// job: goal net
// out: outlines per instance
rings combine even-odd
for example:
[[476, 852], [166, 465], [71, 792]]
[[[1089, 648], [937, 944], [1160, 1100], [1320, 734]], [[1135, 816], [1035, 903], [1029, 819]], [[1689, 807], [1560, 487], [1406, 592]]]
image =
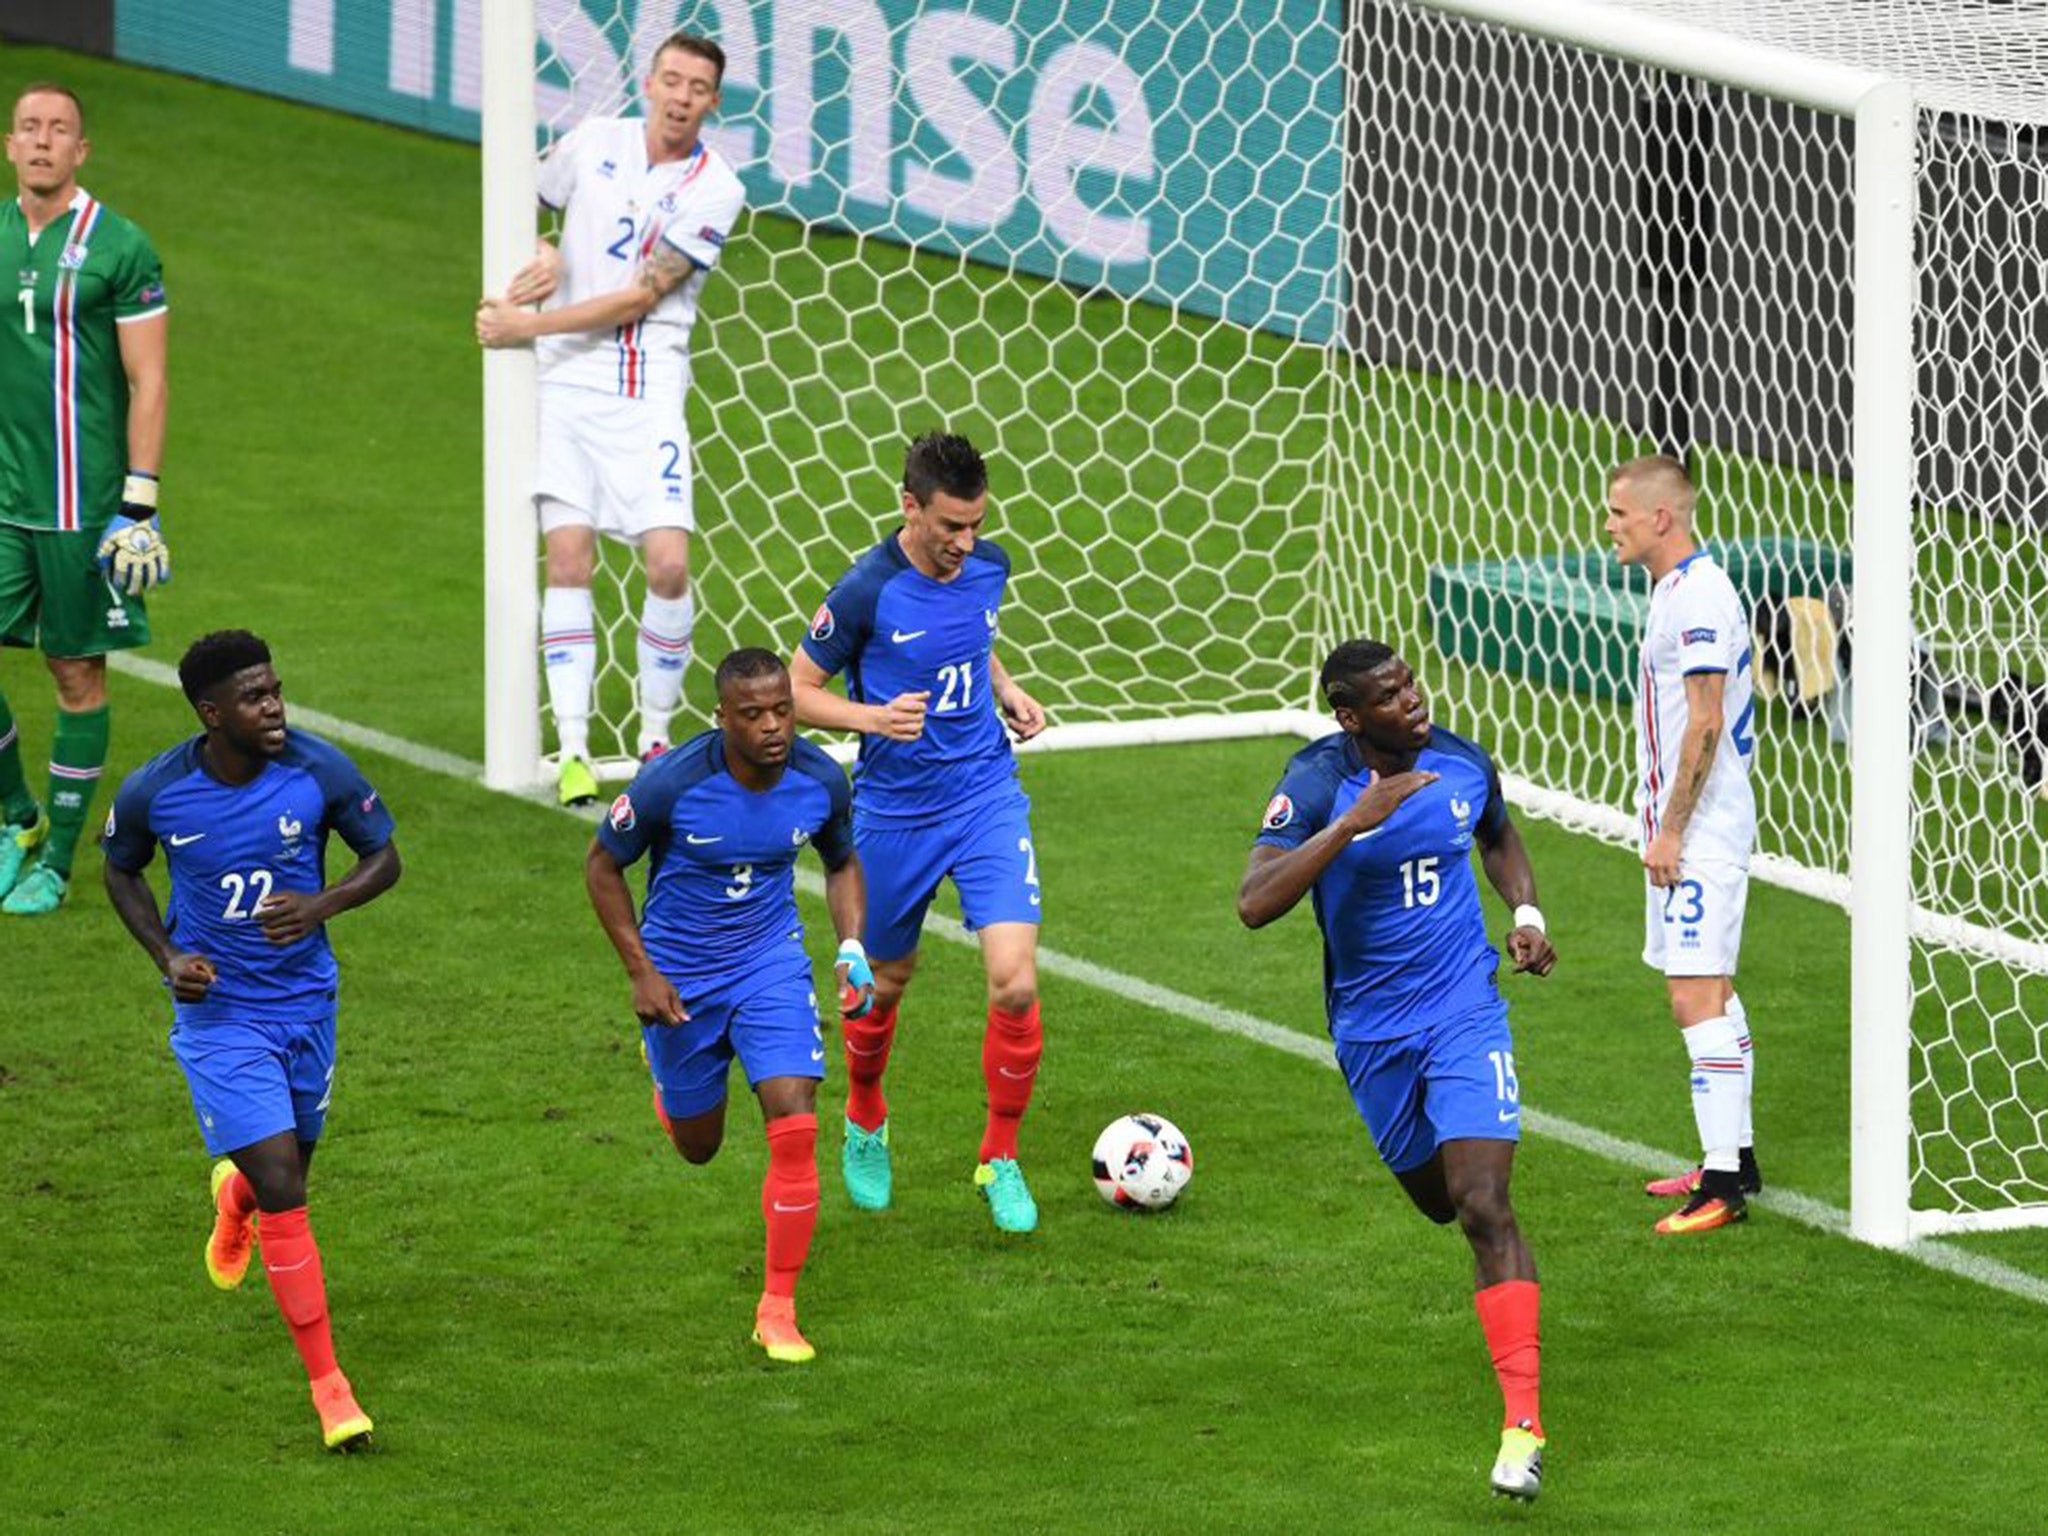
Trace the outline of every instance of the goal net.
[[[1856, 925], [1857, 1229], [1877, 1237], [2048, 1220], [2048, 901], [2042, 885], [2044, 728], [2048, 405], [2037, 383], [2048, 360], [2048, 285], [2043, 262], [2048, 130], [2048, 28], [1999, 3], [1634, 3], [1625, 7], [1364, 5], [1356, 44], [1352, 339], [1361, 363], [1339, 396], [1353, 514], [1332, 517], [1341, 563], [1382, 573], [1354, 589], [1338, 626], [1388, 632], [1432, 657], [1442, 709], [1492, 742], [1528, 804], [1619, 842], [1632, 838], [1634, 661], [1648, 584], [1619, 570], [1599, 533], [1608, 470], [1646, 451], [1683, 455], [1702, 489], [1703, 532], [1753, 607], [1760, 877], [1851, 907]], [[1905, 204], [1896, 230], [1873, 237], [1885, 147], [1853, 111], [1867, 73], [1907, 82], [1915, 104], [1890, 197]], [[1857, 688], [1872, 601], [1913, 659]], [[1873, 769], [1853, 750], [1856, 722], [1889, 704], [1907, 715]], [[1881, 592], [1858, 561], [1890, 534], [1909, 539]], [[1911, 261], [1896, 312], [1876, 290], [1898, 260]], [[1911, 956], [1882, 954], [1887, 923]], [[1851, 831], [1879, 833], [1852, 863]], [[1904, 913], [1871, 915], [1889, 891]]]
[[[692, 344], [697, 634], [684, 723], [709, 714], [709, 663], [737, 643], [789, 652], [832, 579], [895, 521], [902, 446], [929, 426], [964, 431], [990, 455], [993, 533], [1018, 562], [1003, 651], [1072, 744], [1315, 728], [1314, 669], [1333, 640], [1367, 632], [1399, 644], [1434, 684], [1439, 714], [1492, 744], [1523, 807], [1619, 842], [1631, 836], [1634, 657], [1647, 591], [1614, 563], [1600, 532], [1607, 471], [1649, 450], [1681, 453], [1701, 484], [1705, 533], [1754, 607], [1761, 876], [1855, 911], [1859, 1232], [1870, 1236], [2048, 1218], [2048, 898], [2041, 883], [2044, 648], [2044, 171], [2048, 46], [2024, 8], [1973, 0], [1641, 0], [1622, 8], [1561, 1], [1019, 0], [941, 8], [900, 0], [537, 0], [511, 109], [493, 95], [486, 35], [486, 226], [513, 206], [492, 286], [530, 243], [532, 187], [491, 134], [511, 117], [543, 148], [590, 113], [631, 112], [657, 42], [679, 26], [718, 37], [730, 61], [711, 141], [743, 172], [749, 203], [706, 290]], [[494, 775], [531, 782], [539, 766], [530, 506], [512, 510], [492, 591]], [[609, 546], [598, 586], [602, 676], [593, 744], [629, 769], [639, 584], [631, 552]], [[501, 484], [530, 406], [496, 398]], [[1905, 103], [1889, 139], [1868, 110], [1877, 102]]]

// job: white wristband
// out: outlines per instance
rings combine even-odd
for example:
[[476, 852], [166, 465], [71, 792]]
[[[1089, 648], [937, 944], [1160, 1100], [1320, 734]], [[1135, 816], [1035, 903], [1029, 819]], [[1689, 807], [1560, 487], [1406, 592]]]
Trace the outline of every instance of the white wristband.
[[1523, 904], [1516, 907], [1513, 918], [1513, 924], [1515, 928], [1530, 927], [1547, 934], [1547, 928], [1543, 914], [1539, 908], [1530, 904]]
[[845, 938], [840, 943], [835, 963], [850, 963], [854, 961], [867, 959], [864, 948], [859, 938]]
[[123, 503], [143, 505], [154, 510], [158, 504], [158, 482], [156, 476], [141, 471], [129, 471], [124, 478], [122, 497]]

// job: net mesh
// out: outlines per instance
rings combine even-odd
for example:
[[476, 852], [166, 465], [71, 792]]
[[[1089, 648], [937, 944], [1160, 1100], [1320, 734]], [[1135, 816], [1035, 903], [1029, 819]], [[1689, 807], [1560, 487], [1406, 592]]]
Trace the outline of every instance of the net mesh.
[[[939, 19], [905, 0], [686, 6], [540, 0], [539, 112], [548, 138], [592, 112], [636, 111], [639, 67], [673, 26], [710, 31], [736, 54], [714, 140], [749, 177], [750, 204], [707, 291], [692, 350], [700, 658], [744, 642], [787, 651], [831, 580], [894, 520], [902, 444], [932, 424], [964, 431], [990, 452], [994, 532], [1018, 561], [1004, 657], [1063, 724], [1310, 705], [1313, 670], [1332, 639], [1374, 633], [1416, 657], [1445, 723], [1482, 739], [1546, 814], [1625, 840], [1635, 791], [1631, 698], [1647, 582], [1617, 568], [1600, 534], [1607, 471], [1640, 452], [1680, 452], [1701, 484], [1703, 531], [1753, 606], [1760, 864], [1771, 878], [1842, 900], [1849, 866], [1848, 734], [1853, 721], [1853, 125], [1840, 117], [1393, 1], [1352, 6], [1342, 32], [1326, 7], [1005, 0]], [[1904, 75], [1920, 95], [1915, 558], [1913, 1197], [1925, 1209], [1990, 1210], [2048, 1202], [2048, 889], [2041, 879], [2048, 650], [2043, 641], [2048, 250], [2048, 35], [2035, 8], [1984, 0], [1634, 1], [1629, 7]], [[635, 574], [611, 549], [601, 584], [602, 731], [630, 748]]]

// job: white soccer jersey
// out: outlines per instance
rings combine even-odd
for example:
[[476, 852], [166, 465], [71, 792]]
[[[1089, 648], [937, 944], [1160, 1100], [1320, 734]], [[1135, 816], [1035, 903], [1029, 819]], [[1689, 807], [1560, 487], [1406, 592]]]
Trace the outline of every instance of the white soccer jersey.
[[1725, 673], [1723, 733], [1704, 789], [1684, 836], [1684, 858], [1729, 860], [1746, 866], [1754, 843], [1756, 819], [1750, 772], [1755, 747], [1749, 621], [1745, 605], [1726, 573], [1702, 551], [1666, 575], [1653, 590], [1641, 651], [1638, 708], [1638, 833], [1644, 845], [1660, 830], [1676, 777], [1688, 715], [1684, 681], [1690, 673]]
[[558, 308], [625, 287], [659, 239], [689, 258], [697, 269], [639, 322], [607, 331], [541, 337], [536, 345], [540, 377], [545, 382], [567, 384], [627, 397], [680, 403], [688, 380], [688, 341], [703, 285], [744, 203], [744, 187], [726, 159], [700, 139], [697, 149], [681, 161], [648, 166], [644, 118], [591, 118], [567, 134], [541, 163], [537, 185], [542, 202], [564, 214], [559, 246], [564, 259], [563, 282], [546, 307]]

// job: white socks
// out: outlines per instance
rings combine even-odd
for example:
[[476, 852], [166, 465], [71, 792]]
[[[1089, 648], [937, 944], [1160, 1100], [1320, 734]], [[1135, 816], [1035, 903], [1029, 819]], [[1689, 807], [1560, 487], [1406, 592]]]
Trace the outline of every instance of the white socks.
[[640, 714], [639, 753], [643, 756], [656, 745], [668, 746], [671, 719], [681, 700], [685, 667], [690, 655], [694, 613], [692, 597], [688, 592], [672, 600], [649, 593], [644, 597], [638, 641], [638, 698]]
[[543, 656], [549, 705], [555, 719], [561, 756], [588, 759], [588, 721], [591, 714], [596, 663], [593, 597], [588, 588], [545, 588], [541, 618]]
[[1754, 1082], [1754, 1054], [1751, 1034], [1745, 1008], [1739, 996], [1730, 993], [1725, 1014], [1736, 1029], [1744, 1067], [1743, 1110], [1739, 1145], [1743, 1148], [1754, 1148], [1752, 1113]]
[[1702, 1167], [1710, 1171], [1737, 1172], [1747, 1107], [1745, 1054], [1740, 1046], [1741, 1034], [1732, 1018], [1722, 1015], [1681, 1031], [1691, 1062], [1691, 1085], [1695, 1118], [1703, 1148]]

